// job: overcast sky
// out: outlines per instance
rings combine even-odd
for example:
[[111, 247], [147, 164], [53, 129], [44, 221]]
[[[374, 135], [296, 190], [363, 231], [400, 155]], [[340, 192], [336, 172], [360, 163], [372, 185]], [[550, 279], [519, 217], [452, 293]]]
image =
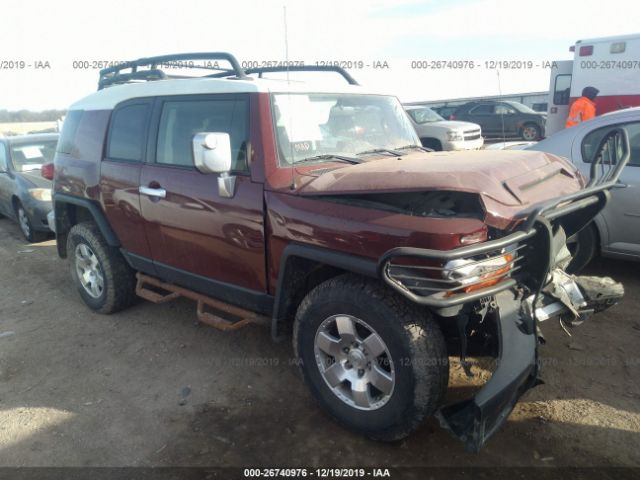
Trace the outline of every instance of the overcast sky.
[[[548, 90], [549, 70], [541, 67], [530, 70], [497, 71], [484, 68], [436, 71], [411, 69], [411, 60], [470, 60], [475, 62], [532, 60], [537, 63], [571, 58], [568, 48], [579, 39], [639, 32], [640, 2], [609, 0], [542, 0], [525, 2], [496, 0], [309, 0], [238, 0], [224, 1], [202, 0], [116, 0], [98, 2], [87, 0], [24, 0], [4, 3], [0, 39], [0, 109], [30, 109], [65, 108], [75, 100], [95, 90], [99, 71], [73, 69], [73, 62], [80, 60], [128, 60], [146, 56], [189, 51], [230, 51], [241, 60], [284, 60], [285, 54], [284, 5], [287, 13], [289, 60], [317, 61], [362, 61], [367, 65], [387, 61], [389, 69], [379, 70], [369, 67], [351, 72], [361, 84], [395, 94], [403, 101], [425, 100]], [[31, 67], [9, 70], [10, 62], [22, 60]], [[37, 61], [49, 62], [51, 69], [34, 69]]]

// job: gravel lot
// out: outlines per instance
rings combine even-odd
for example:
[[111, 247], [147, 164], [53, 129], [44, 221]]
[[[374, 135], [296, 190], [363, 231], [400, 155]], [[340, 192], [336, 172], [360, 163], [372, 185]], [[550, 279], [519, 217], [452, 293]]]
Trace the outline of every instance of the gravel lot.
[[[86, 309], [71, 284], [67, 263], [57, 258], [54, 240], [34, 245], [25, 244], [15, 223], [0, 219], [0, 466], [352, 466], [640, 466], [640, 317], [639, 264], [600, 260], [591, 270], [624, 281], [627, 292], [624, 302], [566, 335], [556, 322], [543, 325], [548, 344], [542, 348], [544, 384], [526, 394], [508, 421], [479, 454], [465, 454], [461, 444], [430, 419], [409, 439], [394, 445], [376, 443], [350, 433], [333, 423], [317, 408], [302, 383], [291, 360], [290, 343], [273, 344], [267, 330], [255, 325], [229, 334], [195, 324], [195, 305], [185, 300], [159, 306], [141, 301], [128, 311], [112, 316], [100, 316]], [[451, 375], [452, 395], [458, 395], [470, 387], [455, 362]]]

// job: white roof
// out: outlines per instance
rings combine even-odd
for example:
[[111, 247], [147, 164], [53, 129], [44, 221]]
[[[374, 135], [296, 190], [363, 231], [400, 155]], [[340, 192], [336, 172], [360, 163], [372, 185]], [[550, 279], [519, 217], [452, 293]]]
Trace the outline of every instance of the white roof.
[[640, 33], [635, 33], [631, 34], [614, 36], [594, 38], [578, 40], [575, 44], [595, 43], [608, 42], [621, 41], [625, 41], [635, 39], [640, 39]]
[[169, 79], [125, 84], [108, 87], [98, 91], [70, 105], [69, 110], [111, 110], [119, 103], [129, 99], [155, 96], [201, 94], [266, 92], [277, 93], [341, 93], [378, 94], [382, 93], [366, 90], [362, 86], [351, 85], [344, 81], [344, 85], [333, 86], [333, 82], [327, 83], [291, 81], [271, 79], [240, 80], [196, 77], [187, 79]]

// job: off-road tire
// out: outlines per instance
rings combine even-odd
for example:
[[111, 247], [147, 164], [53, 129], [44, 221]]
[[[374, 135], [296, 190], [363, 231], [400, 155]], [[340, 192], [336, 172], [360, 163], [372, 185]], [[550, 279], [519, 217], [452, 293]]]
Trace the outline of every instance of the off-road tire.
[[[92, 309], [100, 313], [110, 314], [130, 306], [135, 298], [135, 275], [118, 249], [108, 245], [96, 225], [91, 222], [85, 222], [74, 225], [69, 232], [67, 242], [67, 251], [72, 279], [83, 301]], [[97, 299], [90, 296], [80, 282], [76, 268], [76, 247], [81, 243], [86, 244], [96, 256], [103, 274], [104, 282], [104, 287], [101, 294]]]
[[586, 267], [596, 255], [598, 247], [598, 234], [594, 223], [591, 223], [576, 234], [575, 242], [569, 247], [573, 257], [566, 269], [567, 272], [573, 274], [578, 273]]
[[[425, 417], [432, 415], [440, 406], [447, 390], [449, 366], [445, 341], [441, 331], [426, 309], [422, 309], [412, 304], [376, 281], [346, 274], [331, 279], [314, 288], [302, 301], [297, 311], [293, 334], [293, 345], [305, 382], [320, 405], [339, 422], [352, 430], [377, 440], [386, 441], [395, 441], [406, 437], [420, 425]], [[371, 326], [386, 344], [395, 368], [395, 386], [387, 402], [380, 408], [368, 411], [359, 410], [338, 398], [325, 381], [315, 360], [314, 345], [317, 330], [325, 319], [338, 314], [351, 315], [363, 320]]]

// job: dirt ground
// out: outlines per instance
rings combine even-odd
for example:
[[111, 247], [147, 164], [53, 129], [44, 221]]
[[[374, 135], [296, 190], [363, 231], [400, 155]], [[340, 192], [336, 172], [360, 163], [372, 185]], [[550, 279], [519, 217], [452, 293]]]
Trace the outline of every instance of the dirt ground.
[[[594, 318], [567, 336], [556, 322], [543, 325], [548, 344], [542, 348], [544, 384], [525, 394], [506, 424], [478, 455], [465, 453], [461, 444], [430, 418], [418, 432], [398, 444], [380, 444], [347, 432], [327, 418], [317, 407], [303, 385], [292, 362], [290, 343], [273, 344], [267, 329], [252, 326], [229, 334], [195, 324], [195, 306], [186, 300], [158, 306], [142, 301], [127, 311], [109, 317], [88, 311], [72, 286], [66, 262], [57, 258], [54, 240], [31, 246], [23, 241], [16, 224], [2, 218], [0, 226], [0, 466], [390, 466], [640, 466], [640, 318], [640, 264], [600, 260], [591, 270], [624, 281], [627, 293], [623, 303]], [[453, 367], [451, 378], [452, 392], [465, 388], [460, 367]]]

